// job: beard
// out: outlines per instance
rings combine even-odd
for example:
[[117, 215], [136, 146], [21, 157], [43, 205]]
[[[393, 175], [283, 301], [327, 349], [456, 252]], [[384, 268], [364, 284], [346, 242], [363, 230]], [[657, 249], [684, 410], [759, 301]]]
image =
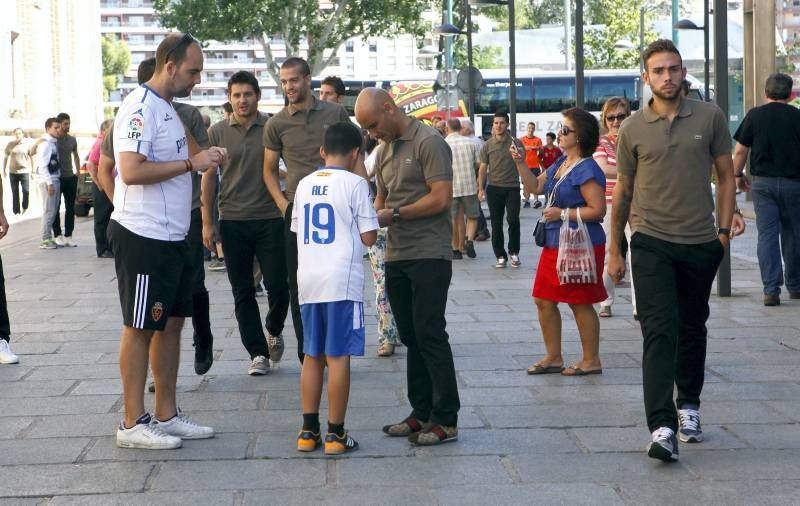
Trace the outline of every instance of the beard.
[[674, 101], [679, 98], [680, 94], [681, 94], [682, 90], [681, 86], [675, 86], [672, 92], [664, 92], [660, 90], [656, 90], [655, 88], [651, 88], [652, 94], [662, 100], [667, 101]]

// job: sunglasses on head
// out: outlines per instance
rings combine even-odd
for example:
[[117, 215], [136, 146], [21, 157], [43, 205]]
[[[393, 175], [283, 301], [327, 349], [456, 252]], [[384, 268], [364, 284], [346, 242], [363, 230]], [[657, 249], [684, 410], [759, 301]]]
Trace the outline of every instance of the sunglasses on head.
[[191, 34], [187, 32], [181, 38], [178, 43], [173, 46], [166, 54], [165, 61], [168, 61], [171, 56], [180, 48], [190, 44], [197, 41]]
[[624, 114], [606, 116], [606, 120], [611, 123], [615, 122], [616, 121], [622, 121], [627, 118], [628, 115], [623, 113]]
[[562, 126], [562, 127], [559, 132], [562, 136], [566, 136], [570, 134], [570, 133], [574, 133], [578, 131], [577, 130], [571, 129], [566, 126]]

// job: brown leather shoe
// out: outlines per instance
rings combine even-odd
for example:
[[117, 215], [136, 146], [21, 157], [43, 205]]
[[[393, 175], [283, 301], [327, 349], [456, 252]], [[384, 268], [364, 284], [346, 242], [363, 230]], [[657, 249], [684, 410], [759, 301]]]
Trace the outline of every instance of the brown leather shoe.
[[778, 294], [765, 294], [763, 298], [764, 307], [765, 306], [776, 306], [780, 305], [780, 298]]

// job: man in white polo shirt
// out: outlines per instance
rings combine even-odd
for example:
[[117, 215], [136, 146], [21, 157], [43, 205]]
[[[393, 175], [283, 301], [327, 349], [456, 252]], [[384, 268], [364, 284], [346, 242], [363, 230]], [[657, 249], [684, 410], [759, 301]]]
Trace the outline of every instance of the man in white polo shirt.
[[[196, 425], [177, 409], [176, 388], [181, 332], [185, 318], [192, 315], [192, 258], [186, 238], [189, 229], [192, 193], [191, 172], [218, 165], [224, 158], [224, 149], [212, 148], [190, 155], [189, 138], [171, 102], [174, 97], [186, 97], [200, 80], [203, 63], [202, 51], [197, 41], [189, 35], [168, 35], [158, 47], [156, 54], [156, 72], [152, 78], [127, 96], [119, 110], [114, 125], [114, 155], [118, 172], [115, 179], [114, 208], [111, 218], [111, 237], [124, 323], [120, 349], [120, 369], [123, 386], [124, 416], [117, 431], [117, 446], [127, 448], [166, 449], [181, 447], [181, 439], [200, 439], [214, 436], [213, 428]], [[153, 358], [152, 368], [156, 385], [155, 410], [152, 417], [144, 408], [144, 392], [149, 356]]]

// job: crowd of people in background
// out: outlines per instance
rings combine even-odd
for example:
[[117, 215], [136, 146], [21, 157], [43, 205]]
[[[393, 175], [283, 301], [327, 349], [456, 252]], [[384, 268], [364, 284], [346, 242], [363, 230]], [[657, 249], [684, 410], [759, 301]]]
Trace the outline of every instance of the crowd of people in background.
[[[285, 319], [291, 313], [301, 370], [302, 424], [297, 437], [297, 451], [339, 454], [356, 450], [359, 444], [344, 428], [350, 385], [350, 357], [364, 355], [363, 259], [368, 257], [376, 294], [378, 357], [392, 356], [400, 345], [407, 348], [407, 392], [412, 411], [405, 419], [382, 427], [387, 436], [407, 438], [414, 445], [435, 445], [457, 440], [460, 402], [445, 314], [453, 260], [476, 259], [475, 242], [491, 238], [495, 269], [521, 268], [521, 208], [541, 209], [541, 249], [531, 288], [546, 353], [527, 368], [526, 374], [601, 375], [600, 318], [611, 318], [619, 282], [629, 273], [634, 317], [642, 323], [644, 408], [651, 436], [647, 455], [667, 462], [679, 458], [678, 442], [701, 443], [700, 396], [703, 388], [710, 292], [714, 276], [731, 238], [744, 232], [745, 224], [735, 204], [735, 189], [752, 189], [756, 197], [759, 260], [766, 306], [777, 306], [784, 277], [791, 299], [800, 298], [798, 159], [793, 150], [800, 138], [798, 111], [787, 105], [792, 78], [776, 73], [766, 83], [767, 104], [750, 112], [737, 132], [734, 156], [725, 116], [715, 105], [685, 98], [685, 69], [679, 52], [670, 41], [656, 40], [643, 52], [644, 78], [653, 98], [634, 113], [625, 97], [609, 97], [599, 119], [581, 108], [565, 109], [559, 130], [538, 138], [534, 122], [519, 139], [504, 110], [494, 113], [490, 138], [480, 140], [468, 118], [434, 117], [430, 126], [403, 113], [385, 89], [367, 88], [355, 100], [355, 126], [342, 104], [346, 88], [339, 77], [327, 77], [314, 95], [308, 63], [294, 56], [283, 61], [279, 76], [287, 105], [273, 116], [258, 110], [262, 90], [255, 75], [243, 70], [229, 77], [225, 117], [211, 126], [196, 108], [172, 99], [188, 96], [204, 66], [201, 45], [190, 34], [171, 34], [161, 42], [154, 57], [139, 64], [139, 87], [126, 97], [114, 120], [104, 121], [86, 162], [94, 184], [94, 232], [97, 258], [114, 258], [123, 322], [120, 353], [124, 414], [115, 434], [118, 447], [168, 449], [181, 447], [181, 440], [212, 438], [215, 429], [196, 423], [177, 408], [176, 387], [181, 331], [185, 318], [192, 317], [195, 373], [205, 375], [213, 365], [213, 341], [203, 258], [216, 257], [213, 269], [227, 272], [240, 336], [249, 357], [247, 375], [264, 376], [283, 357]], [[6, 148], [3, 170], [12, 187], [14, 215], [27, 212], [32, 174], [42, 202], [40, 249], [74, 246], [74, 206], [80, 160], [67, 113], [46, 120], [44, 136], [32, 143], [19, 128]], [[594, 270], [585, 282], [566, 281], [560, 274], [563, 229], [585, 224]], [[583, 356], [569, 365], [562, 354], [561, 303], [569, 305], [580, 335]], [[0, 262], [0, 363], [14, 363]], [[328, 426], [323, 437], [319, 411], [324, 369], [328, 367]], [[149, 368], [154, 376], [155, 410], [148, 413], [143, 402]], [[263, 326], [256, 296], [266, 289], [267, 311]], [[0, 199], [0, 239], [9, 230]], [[66, 210], [62, 232], [59, 210], [63, 199]], [[749, 155], [750, 174], [743, 172]]]

